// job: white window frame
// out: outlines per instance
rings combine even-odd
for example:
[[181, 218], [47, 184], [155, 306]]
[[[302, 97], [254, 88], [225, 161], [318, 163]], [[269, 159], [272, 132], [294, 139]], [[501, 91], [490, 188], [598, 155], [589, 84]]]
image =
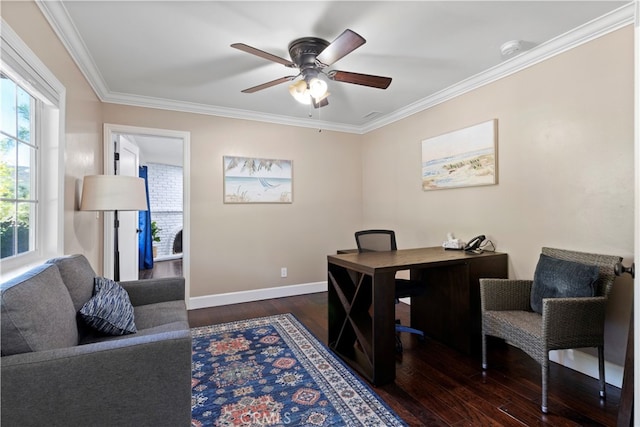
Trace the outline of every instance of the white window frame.
[[66, 89], [54, 75], [2, 18], [0, 22], [0, 39], [1, 54], [0, 69], [34, 97], [41, 101], [36, 112], [36, 132], [39, 144], [36, 162], [37, 170], [37, 179], [36, 188], [38, 211], [35, 226], [35, 247], [33, 251], [0, 260], [0, 280], [5, 281], [50, 258], [62, 255], [64, 250], [64, 158]]

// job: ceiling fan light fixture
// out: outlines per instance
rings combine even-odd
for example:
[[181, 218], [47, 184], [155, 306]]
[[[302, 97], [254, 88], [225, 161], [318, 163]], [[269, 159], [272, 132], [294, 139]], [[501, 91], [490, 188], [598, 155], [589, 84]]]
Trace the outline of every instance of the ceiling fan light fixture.
[[310, 95], [317, 100], [325, 95], [327, 91], [327, 83], [324, 81], [316, 77], [314, 77], [309, 80], [308, 86]]
[[308, 90], [307, 86], [307, 82], [304, 80], [299, 80], [299, 81], [289, 86], [289, 91], [293, 98], [297, 101], [308, 106], [311, 102], [311, 97]]
[[366, 42], [364, 38], [348, 28], [331, 43], [323, 39], [312, 37], [305, 37], [297, 39], [291, 42], [288, 49], [291, 61], [242, 43], [233, 43], [231, 47], [283, 65], [289, 68], [296, 68], [301, 72], [296, 76], [287, 76], [242, 90], [243, 93], [253, 93], [285, 82], [289, 82], [302, 75], [302, 79], [290, 85], [289, 90], [291, 96], [299, 102], [306, 105], [312, 104], [316, 109], [328, 105], [328, 83], [318, 77], [323, 73], [329, 80], [354, 84], [381, 89], [387, 89], [392, 79], [387, 77], [335, 70], [325, 73], [323, 70], [350, 53]]

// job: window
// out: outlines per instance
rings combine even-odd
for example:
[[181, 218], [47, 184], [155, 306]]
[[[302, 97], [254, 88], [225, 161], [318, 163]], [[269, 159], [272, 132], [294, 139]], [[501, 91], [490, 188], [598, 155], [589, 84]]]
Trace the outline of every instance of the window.
[[0, 47], [2, 55], [0, 66], [0, 275], [3, 280], [20, 273], [31, 266], [63, 253], [63, 148], [65, 88], [2, 19]]
[[4, 259], [35, 250], [36, 221], [38, 216], [37, 203], [37, 137], [33, 127], [37, 120], [35, 113], [37, 100], [24, 89], [4, 74], [0, 72], [0, 243], [0, 258]]

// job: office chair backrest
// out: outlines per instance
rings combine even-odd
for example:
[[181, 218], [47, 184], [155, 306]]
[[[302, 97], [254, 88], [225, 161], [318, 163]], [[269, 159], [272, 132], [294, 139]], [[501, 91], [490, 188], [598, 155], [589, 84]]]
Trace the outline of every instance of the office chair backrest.
[[394, 230], [381, 230], [375, 229], [373, 230], [365, 230], [356, 232], [355, 237], [358, 249], [359, 252], [384, 251], [397, 250], [395, 235]]

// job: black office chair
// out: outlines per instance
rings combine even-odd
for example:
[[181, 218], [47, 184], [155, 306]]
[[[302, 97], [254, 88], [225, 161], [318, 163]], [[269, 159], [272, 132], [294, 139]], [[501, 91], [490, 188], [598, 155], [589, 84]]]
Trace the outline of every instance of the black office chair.
[[[373, 229], [355, 232], [355, 237], [359, 253], [381, 251], [393, 251], [397, 250], [395, 234], [394, 230], [386, 230]], [[396, 303], [399, 303], [399, 299], [421, 295], [424, 291], [424, 284], [419, 281], [395, 278], [395, 295]], [[424, 340], [424, 332], [413, 328], [401, 325], [399, 319], [396, 319], [396, 351], [400, 353], [403, 351], [402, 343], [400, 339], [399, 333], [402, 332], [412, 333], [418, 335], [420, 341]]]

